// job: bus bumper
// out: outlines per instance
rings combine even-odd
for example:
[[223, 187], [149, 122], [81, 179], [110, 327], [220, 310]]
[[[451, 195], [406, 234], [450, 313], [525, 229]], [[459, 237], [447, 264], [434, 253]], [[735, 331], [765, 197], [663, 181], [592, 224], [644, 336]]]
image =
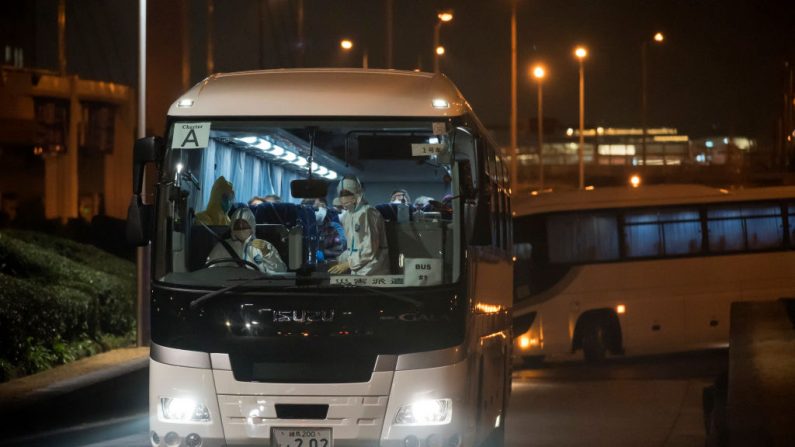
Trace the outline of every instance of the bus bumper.
[[[370, 382], [335, 384], [273, 384], [237, 382], [230, 371], [167, 365], [150, 359], [150, 442], [154, 447], [198, 446], [202, 447], [271, 445], [271, 427], [304, 428], [331, 428], [334, 447], [357, 446], [406, 447], [454, 447], [475, 445], [474, 415], [468, 404], [469, 368], [467, 360], [450, 365], [432, 368], [374, 372]], [[399, 425], [395, 423], [400, 408], [414, 403], [448, 398], [451, 403], [451, 416], [449, 422], [437, 425]], [[329, 410], [326, 419], [278, 419], [274, 404], [292, 404], [328, 404]], [[182, 399], [202, 406], [209, 415], [208, 420], [194, 421], [170, 420], [163, 399]]]

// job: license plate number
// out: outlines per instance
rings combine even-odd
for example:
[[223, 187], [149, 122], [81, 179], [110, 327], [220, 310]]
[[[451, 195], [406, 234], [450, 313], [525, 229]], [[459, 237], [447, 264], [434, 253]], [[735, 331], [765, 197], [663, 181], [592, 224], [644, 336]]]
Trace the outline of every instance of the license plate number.
[[271, 428], [271, 447], [332, 447], [332, 432], [331, 428]]

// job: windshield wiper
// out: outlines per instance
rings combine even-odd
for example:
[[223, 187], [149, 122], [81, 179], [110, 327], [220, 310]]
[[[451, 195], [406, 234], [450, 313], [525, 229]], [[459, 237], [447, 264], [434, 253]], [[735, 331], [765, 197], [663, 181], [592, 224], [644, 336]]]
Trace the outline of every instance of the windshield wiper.
[[223, 295], [238, 288], [258, 281], [267, 280], [282, 280], [287, 278], [283, 276], [264, 276], [262, 277], [257, 277], [243, 280], [243, 281], [205, 294], [198, 298], [197, 298], [190, 302], [189, 306], [191, 310], [194, 310], [215, 297]]

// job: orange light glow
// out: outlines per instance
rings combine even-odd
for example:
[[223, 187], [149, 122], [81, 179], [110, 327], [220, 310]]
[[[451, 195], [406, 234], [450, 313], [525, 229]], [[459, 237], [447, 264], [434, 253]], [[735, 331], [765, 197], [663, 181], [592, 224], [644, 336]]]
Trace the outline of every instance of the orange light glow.
[[535, 78], [540, 80], [544, 78], [546, 74], [546, 72], [543, 66], [539, 65], [538, 65], [533, 68], [533, 69], [532, 73]]
[[453, 15], [451, 11], [446, 11], [438, 13], [437, 17], [438, 17], [440, 21], [445, 22], [449, 22], [453, 19]]
[[663, 34], [661, 32], [657, 32], [654, 36], [654, 40], [659, 43], [663, 42], [664, 38]]
[[496, 313], [501, 311], [503, 306], [482, 303], [478, 303], [475, 305], [475, 309], [480, 312], [485, 313]]
[[576, 48], [574, 53], [577, 58], [582, 60], [586, 57], [588, 53], [586, 48], [581, 46]]
[[620, 305], [616, 306], [616, 312], [619, 314], [625, 314], [626, 312], [626, 306], [622, 304], [618, 304]]
[[444, 55], [445, 53], [445, 48], [442, 46], [438, 46], [436, 49], [436, 54], [439, 55]]
[[638, 175], [632, 175], [630, 179], [630, 183], [633, 188], [636, 188], [640, 186], [641, 182], [641, 177]]
[[342, 48], [346, 50], [349, 50], [353, 48], [353, 43], [352, 41], [348, 39], [345, 39], [340, 42], [341, 49]]

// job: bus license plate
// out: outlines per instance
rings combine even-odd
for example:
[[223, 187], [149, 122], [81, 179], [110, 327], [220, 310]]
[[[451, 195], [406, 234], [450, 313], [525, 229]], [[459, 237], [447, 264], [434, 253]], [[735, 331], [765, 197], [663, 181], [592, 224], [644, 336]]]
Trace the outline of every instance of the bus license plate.
[[274, 428], [271, 428], [271, 447], [332, 447], [332, 428]]

